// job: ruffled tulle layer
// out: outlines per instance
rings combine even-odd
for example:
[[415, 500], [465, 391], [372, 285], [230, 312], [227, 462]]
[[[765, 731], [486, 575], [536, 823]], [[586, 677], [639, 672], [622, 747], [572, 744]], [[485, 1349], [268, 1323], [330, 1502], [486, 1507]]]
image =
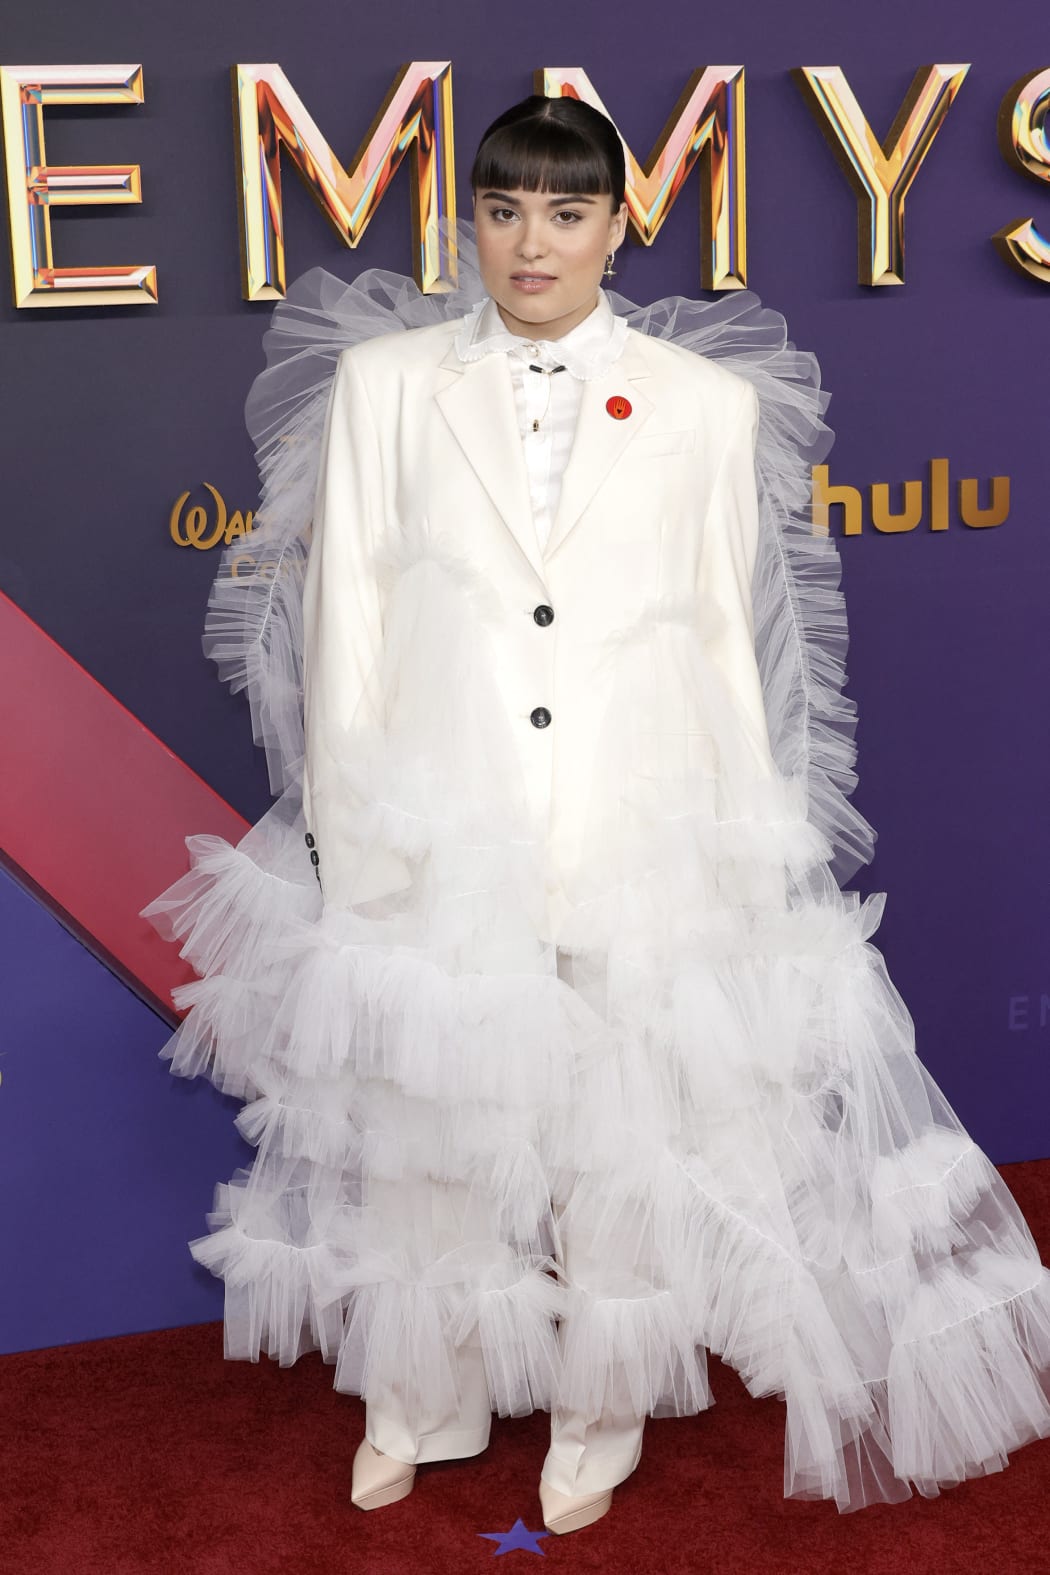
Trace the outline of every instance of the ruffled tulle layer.
[[[839, 881], [871, 855], [872, 830], [851, 805], [853, 705], [842, 696], [846, 631], [834, 543], [808, 530], [808, 461], [826, 438], [815, 368], [752, 298], [619, 306], [637, 327], [723, 360], [760, 389], [763, 528], [755, 574], [756, 639], [775, 770], [758, 772], [689, 609], [664, 599], [610, 646], [612, 703], [594, 738], [597, 792], [555, 943], [546, 927], [545, 840], [530, 818], [490, 696], [486, 588], [438, 543], [406, 535], [381, 563], [387, 612], [379, 714], [413, 724], [353, 732], [346, 829], [365, 868], [396, 865], [401, 877], [347, 910], [326, 909], [306, 851], [301, 805], [301, 578], [326, 384], [317, 369], [364, 336], [461, 314], [481, 291], [464, 246], [464, 293], [425, 299], [402, 277], [370, 271], [349, 287], [317, 269], [293, 286], [267, 337], [274, 360], [248, 400], [265, 485], [254, 576], [219, 575], [207, 643], [233, 685], [247, 688], [281, 797], [235, 849], [216, 837], [190, 837], [191, 871], [144, 911], [202, 976], [175, 993], [186, 1018], [166, 1050], [174, 1073], [205, 1076], [244, 1102], [237, 1126], [259, 1153], [220, 1193], [195, 1257], [226, 1281], [227, 1353], [288, 1363], [312, 1347], [334, 1362], [337, 1387], [370, 1398], [396, 1389], [409, 1411], [456, 1402], [458, 1349], [480, 1344], [493, 1408], [506, 1416], [554, 1406], [688, 1416], [710, 1405], [705, 1350], [733, 1364], [751, 1393], [786, 1400], [785, 1494], [833, 1499], [841, 1510], [922, 1493], [1004, 1466], [1009, 1450], [1050, 1430], [1050, 1279], [1011, 1194], [916, 1057], [913, 1024], [872, 941], [885, 899], [840, 891]], [[675, 697], [704, 694], [704, 730], [684, 724]], [[428, 752], [424, 717], [444, 746]], [[478, 704], [447, 705], [446, 689]]]
[[[192, 839], [195, 866], [153, 915], [206, 977], [177, 993], [188, 1014], [168, 1049], [175, 1072], [207, 1075], [245, 1101], [237, 1126], [260, 1150], [254, 1166], [223, 1188], [196, 1257], [226, 1279], [228, 1353], [290, 1362], [311, 1346], [337, 1362], [336, 1385], [367, 1397], [395, 1384], [411, 1408], [455, 1396], [457, 1346], [480, 1340], [494, 1408], [507, 1415], [563, 1403], [594, 1417], [605, 1407], [681, 1416], [709, 1405], [704, 1348], [732, 1363], [751, 1392], [787, 1400], [786, 1493], [834, 1498], [843, 1510], [1000, 1468], [1020, 1442], [1049, 1433], [1050, 1293], [1033, 1241], [1000, 1175], [967, 1135], [914, 1054], [911, 1022], [870, 940], [882, 902], [845, 893], [788, 909], [726, 908], [680, 926], [670, 964], [629, 952], [572, 958], [532, 944], [500, 974], [455, 969], [413, 931], [411, 911], [381, 919], [322, 911], [312, 874], [295, 883], [272, 867], [300, 834], [285, 801], [235, 849], [209, 838]], [[438, 1190], [456, 1228], [435, 1224]]]

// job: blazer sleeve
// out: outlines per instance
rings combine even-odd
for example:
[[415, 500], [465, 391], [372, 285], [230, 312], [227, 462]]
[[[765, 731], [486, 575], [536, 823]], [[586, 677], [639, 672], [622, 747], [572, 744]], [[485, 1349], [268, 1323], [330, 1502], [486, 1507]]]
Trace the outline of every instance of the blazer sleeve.
[[729, 902], [755, 903], [781, 911], [787, 902], [784, 836], [789, 834], [784, 819], [784, 786], [772, 756], [764, 701], [755, 648], [751, 586], [758, 546], [759, 518], [755, 456], [759, 411], [757, 396], [751, 384], [745, 384], [727, 439], [704, 528], [698, 586], [707, 615], [716, 610], [708, 649], [724, 676], [742, 729], [745, 758], [730, 765], [726, 806], [732, 825], [727, 847], [736, 849], [720, 859], [717, 874], [719, 886]]
[[368, 760], [381, 743], [383, 721], [379, 667], [382, 647], [382, 607], [373, 561], [374, 547], [383, 524], [384, 496], [379, 434], [366, 388], [349, 349], [338, 357], [324, 423], [303, 596], [304, 733], [303, 810], [326, 907], [347, 907], [409, 885], [412, 876], [401, 859], [375, 842], [362, 843], [359, 812], [367, 795]]
[[757, 395], [751, 384], [745, 383], [729, 430], [704, 525], [697, 589], [701, 606], [715, 613], [708, 650], [724, 676], [729, 690], [735, 700], [753, 760], [754, 771], [761, 777], [775, 776], [762, 689], [755, 650], [751, 587], [758, 545], [759, 518], [755, 458], [759, 411]]

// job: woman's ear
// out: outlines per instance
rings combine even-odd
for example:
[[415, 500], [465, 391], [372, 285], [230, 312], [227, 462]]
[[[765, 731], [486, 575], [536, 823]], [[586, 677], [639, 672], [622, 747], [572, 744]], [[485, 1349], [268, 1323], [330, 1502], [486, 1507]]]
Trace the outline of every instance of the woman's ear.
[[613, 218], [612, 244], [618, 248], [625, 238], [628, 215], [628, 208], [625, 200], [620, 206]]

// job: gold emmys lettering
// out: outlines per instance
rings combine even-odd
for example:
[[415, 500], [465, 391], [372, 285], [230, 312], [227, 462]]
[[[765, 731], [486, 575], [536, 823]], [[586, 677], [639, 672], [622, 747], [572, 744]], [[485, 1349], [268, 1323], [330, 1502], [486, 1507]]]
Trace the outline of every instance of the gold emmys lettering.
[[[457, 283], [455, 166], [451, 61], [411, 61], [401, 68], [348, 167], [344, 167], [278, 63], [231, 66], [241, 284], [246, 301], [284, 297], [286, 219], [282, 201], [282, 160], [290, 164], [347, 247], [356, 248], [403, 160], [409, 159], [414, 279], [424, 293], [447, 292]], [[74, 205], [142, 202], [139, 165], [47, 165], [44, 110], [50, 105], [142, 105], [145, 95], [141, 64], [0, 66], [0, 116], [7, 153], [7, 204], [15, 308], [158, 304], [158, 272], [154, 264], [55, 267], [52, 252], [52, 209]], [[640, 244], [652, 245], [694, 167], [700, 175], [700, 284], [715, 291], [747, 287], [745, 172], [745, 68], [734, 64], [693, 69], [647, 160], [638, 159], [621, 133], [626, 162], [629, 232]], [[879, 140], [840, 67], [800, 66], [791, 73], [854, 190], [858, 208], [858, 280], [871, 288], [904, 283], [904, 201], [946, 119], [970, 66], [960, 63], [920, 66], [885, 139]], [[1050, 180], [1050, 145], [1045, 130], [1050, 98], [1050, 67], [1015, 81], [1002, 98], [997, 123], [1000, 150], [1010, 168], [1043, 182]], [[1030, 219], [1017, 219], [990, 237], [1007, 263], [1038, 283], [1050, 284], [1050, 245]], [[582, 67], [543, 67], [534, 73], [534, 90], [550, 96], [577, 96], [612, 116]]]

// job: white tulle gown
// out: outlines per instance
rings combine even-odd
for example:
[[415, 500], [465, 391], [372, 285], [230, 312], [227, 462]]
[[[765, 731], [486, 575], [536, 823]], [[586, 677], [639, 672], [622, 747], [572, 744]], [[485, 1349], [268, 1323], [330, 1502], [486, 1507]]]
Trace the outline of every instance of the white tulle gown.
[[[657, 1416], [693, 1414], [709, 1405], [706, 1348], [735, 1367], [751, 1394], [786, 1400], [785, 1495], [833, 1499], [843, 1512], [1003, 1468], [1009, 1450], [1050, 1431], [1050, 1279], [1012, 1195], [917, 1058], [912, 1021], [872, 941], [885, 899], [839, 889], [872, 854], [874, 832], [852, 804], [855, 707], [842, 693], [847, 631], [835, 540], [811, 531], [808, 468], [829, 446], [816, 362], [787, 341], [784, 320], [744, 292], [706, 303], [673, 297], [643, 308], [610, 294], [633, 326], [713, 358], [754, 382], [762, 408], [757, 458], [762, 528], [753, 583], [756, 649], [777, 776], [760, 791], [704, 774], [640, 784], [630, 776], [630, 725], [651, 725], [676, 684], [704, 682], [703, 648], [680, 608], [659, 609], [619, 646], [615, 713], [603, 729], [597, 769], [622, 774], [621, 827], [596, 826], [592, 888], [558, 939], [573, 957], [573, 986], [560, 974], [554, 946], [527, 923], [532, 846], [517, 835], [485, 654], [483, 599], [467, 574], [419, 572], [427, 542], [399, 542], [384, 567], [387, 702], [440, 709], [444, 685], [479, 702], [443, 708], [435, 726], [459, 729], [460, 782], [443, 784], [363, 738], [358, 833], [404, 861], [414, 879], [393, 896], [326, 913], [305, 840], [302, 810], [302, 587], [329, 387], [339, 351], [367, 337], [465, 315], [484, 296], [468, 225], [461, 226], [459, 291], [423, 297], [408, 277], [370, 268], [349, 284], [315, 267], [277, 304], [246, 414], [259, 459], [263, 495], [251, 538], [226, 551], [210, 602], [204, 646], [234, 689], [246, 689], [277, 802], [235, 848], [212, 835], [187, 838], [193, 869], [144, 911], [202, 976], [175, 993], [188, 1014], [164, 1052], [179, 1075], [203, 1074], [246, 1102], [236, 1124], [259, 1154], [225, 1186], [193, 1255], [226, 1282], [227, 1355], [292, 1363], [307, 1348], [336, 1361], [335, 1386], [369, 1399], [394, 1384], [409, 1403], [439, 1404], [455, 1391], [455, 1346], [480, 1343], [494, 1411], [513, 1415], [562, 1403], [593, 1417], [610, 1404]], [[561, 1272], [558, 1234], [574, 1225], [616, 1270], [599, 1295]], [[425, 1199], [434, 1184], [457, 1186], [470, 1201], [469, 1240], [437, 1242]], [[721, 759], [733, 761], [732, 717], [724, 716]]]

